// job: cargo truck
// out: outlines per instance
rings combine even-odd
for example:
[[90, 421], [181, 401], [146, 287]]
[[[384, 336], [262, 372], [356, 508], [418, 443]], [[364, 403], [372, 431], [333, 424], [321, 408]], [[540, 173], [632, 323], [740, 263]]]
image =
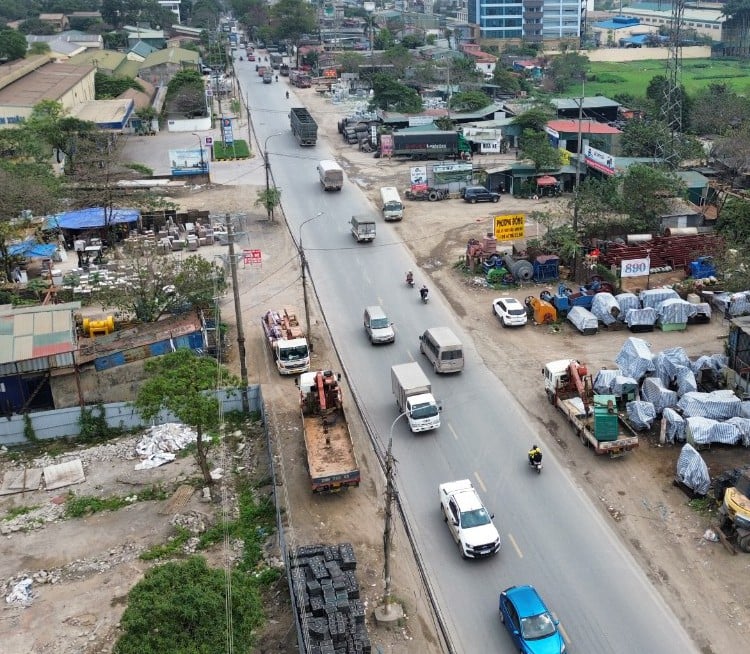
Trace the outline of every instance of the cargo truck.
[[290, 117], [290, 124], [292, 132], [300, 145], [305, 146], [315, 146], [317, 139], [317, 124], [306, 108], [302, 107], [291, 108]]
[[265, 339], [273, 357], [279, 373], [283, 375], [299, 374], [309, 370], [310, 360], [309, 346], [304, 332], [297, 319], [294, 310], [285, 307], [280, 311], [268, 310], [260, 320], [264, 331]]
[[585, 367], [575, 360], [566, 359], [547, 363], [542, 370], [547, 397], [570, 422], [582, 444], [593, 449], [596, 454], [606, 454], [612, 457], [622, 456], [639, 445], [639, 438], [637, 433], [618, 409], [615, 395], [594, 395], [592, 378]]
[[440, 415], [441, 407], [432, 394], [430, 382], [417, 362], [393, 365], [391, 371], [392, 389], [399, 411], [406, 415], [411, 431], [415, 433], [436, 429], [440, 426]]
[[359, 486], [360, 480], [360, 473], [348, 425], [344, 411], [340, 383], [340, 376], [330, 371], [304, 372], [297, 381], [300, 392], [300, 402], [308, 470], [311, 482], [312, 491], [316, 493], [337, 492], [346, 488]]
[[272, 70], [273, 69], [278, 70], [283, 62], [283, 56], [279, 53], [272, 53], [269, 57]]
[[351, 231], [353, 236], [357, 242], [369, 242], [374, 240], [376, 232], [376, 223], [371, 217], [365, 216], [353, 216], [351, 220]]
[[460, 158], [465, 154], [470, 154], [472, 148], [462, 135], [457, 132], [441, 131], [437, 130], [414, 133], [395, 133], [388, 135], [381, 135], [376, 156], [408, 157], [413, 160], [436, 159], [451, 159]]

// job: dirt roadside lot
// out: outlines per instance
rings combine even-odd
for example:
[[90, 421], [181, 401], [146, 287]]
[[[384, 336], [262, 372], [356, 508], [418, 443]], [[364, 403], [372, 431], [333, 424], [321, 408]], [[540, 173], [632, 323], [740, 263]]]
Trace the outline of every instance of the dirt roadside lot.
[[[719, 545], [701, 539], [709, 519], [689, 509], [686, 497], [671, 485], [678, 449], [647, 443], [629, 457], [614, 461], [595, 457], [575, 440], [573, 432], [543, 400], [538, 371], [545, 361], [570, 356], [585, 362], [594, 370], [609, 366], [629, 332], [605, 333], [585, 338], [566, 328], [556, 334], [541, 326], [503, 331], [490, 315], [490, 301], [501, 293], [487, 289], [452, 269], [469, 237], [480, 238], [486, 228], [476, 218], [488, 219], [495, 207], [450, 201], [442, 203], [410, 203], [404, 221], [395, 227], [410, 246], [431, 287], [444, 294], [491, 368], [538, 424], [541, 443], [564, 462], [570, 474], [615, 525], [625, 543], [706, 654], [744, 651], [750, 635], [748, 578], [750, 555], [731, 556]], [[36, 600], [27, 608], [5, 606], [0, 618], [2, 650], [11, 654], [88, 654], [111, 651], [127, 593], [149, 564], [138, 559], [139, 552], [171, 535], [170, 519], [174, 513], [193, 513], [210, 520], [212, 510], [194, 495], [183, 507], [168, 506], [169, 501], [138, 503], [120, 511], [61, 521], [55, 517], [55, 502], [66, 490], [0, 498], [0, 528], [16, 523], [1, 519], [18, 505], [41, 507], [23, 517], [33, 524], [3, 536], [0, 582], [7, 588], [24, 573], [45, 573], [56, 583], [35, 583]], [[382, 476], [365, 431], [354, 410], [349, 413], [364, 482], [358, 490], [329, 498], [312, 497], [308, 488], [293, 381], [280, 378], [271, 368], [259, 336], [258, 317], [269, 304], [302, 306], [299, 270], [289, 235], [281, 222], [270, 226], [257, 214], [249, 214], [248, 233], [271, 258], [262, 271], [239, 271], [251, 380], [263, 383], [280, 482], [278, 493], [285, 506], [289, 544], [351, 541], [357, 550], [359, 582], [370, 610], [382, 592]], [[369, 623], [373, 641], [383, 653], [441, 652], [428, 603], [402, 529], [395, 534], [394, 591], [409, 619], [391, 631]], [[137, 475], [133, 470], [132, 443], [125, 441], [91, 454], [86, 483], [73, 489], [81, 495], [127, 495], [157, 482], [173, 488], [197, 474], [191, 458]], [[409, 165], [378, 161], [343, 144], [336, 132], [337, 109], [308, 91], [301, 96], [315, 114], [327, 139], [350, 174], [372, 199], [383, 184], [407, 185]], [[717, 317], [710, 325], [691, 327], [686, 333], [646, 333], [654, 351], [680, 344], [692, 356], [720, 352], [727, 326]], [[271, 620], [256, 652], [297, 652], [285, 585], [280, 585], [266, 603]], [[246, 185], [203, 190], [175, 199], [187, 208], [231, 213], [253, 205], [255, 189]], [[339, 368], [317, 308], [313, 310], [316, 340], [314, 366]], [[750, 461], [747, 450], [720, 448], [704, 453], [712, 472]], [[501, 208], [513, 212], [545, 207], [544, 202], [514, 201], [504, 195]], [[263, 450], [248, 438], [253, 461], [263, 461]], [[0, 474], [17, 465], [5, 455], [0, 458]], [[231, 294], [224, 301], [224, 316], [233, 323]], [[510, 292], [520, 299], [541, 289], [533, 287]], [[237, 368], [235, 346], [230, 351], [230, 367]], [[218, 561], [222, 552], [212, 552], [211, 558]], [[246, 457], [242, 465], [256, 466]], [[45, 514], [52, 521], [41, 526]]]

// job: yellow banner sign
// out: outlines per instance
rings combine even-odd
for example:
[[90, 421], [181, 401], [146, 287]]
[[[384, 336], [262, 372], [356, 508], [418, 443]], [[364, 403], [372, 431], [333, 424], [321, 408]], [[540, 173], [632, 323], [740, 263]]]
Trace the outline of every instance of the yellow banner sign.
[[523, 238], [525, 234], [525, 214], [510, 214], [508, 215], [498, 215], [494, 217], [494, 235], [497, 241], [508, 241]]

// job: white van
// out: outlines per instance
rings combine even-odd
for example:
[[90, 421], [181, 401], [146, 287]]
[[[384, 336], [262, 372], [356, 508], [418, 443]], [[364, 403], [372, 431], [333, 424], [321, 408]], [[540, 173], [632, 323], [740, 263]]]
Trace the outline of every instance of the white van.
[[384, 217], [386, 221], [397, 220], [401, 220], [403, 217], [403, 205], [400, 197], [397, 188], [393, 187], [383, 187], [380, 189], [381, 199], [381, 206]]
[[335, 161], [331, 160], [321, 160], [318, 165], [317, 168], [321, 185], [325, 191], [333, 190], [340, 191], [343, 185], [344, 176], [344, 172], [340, 165]]
[[436, 373], [449, 373], [460, 372], [464, 366], [464, 361], [462, 345], [457, 336], [448, 327], [434, 327], [426, 330], [420, 337], [420, 351], [431, 362]]

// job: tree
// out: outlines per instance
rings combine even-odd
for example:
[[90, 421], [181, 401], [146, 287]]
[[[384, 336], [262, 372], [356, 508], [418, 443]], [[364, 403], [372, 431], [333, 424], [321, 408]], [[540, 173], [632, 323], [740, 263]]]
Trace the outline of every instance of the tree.
[[530, 159], [534, 164], [535, 169], [537, 173], [546, 170], [557, 170], [561, 164], [561, 155], [560, 150], [554, 147], [550, 142], [546, 134], [529, 129], [524, 129], [520, 141], [520, 148], [521, 156], [526, 159]]
[[693, 132], [700, 134], [727, 135], [750, 122], [750, 108], [745, 97], [741, 96], [724, 83], [711, 83], [709, 87], [698, 92], [693, 101], [690, 120]]
[[450, 108], [460, 112], [472, 112], [486, 107], [492, 103], [491, 99], [483, 91], [464, 91], [452, 95], [450, 99]]
[[575, 52], [565, 52], [565, 53], [553, 59], [550, 66], [550, 75], [553, 81], [553, 88], [555, 92], [564, 92], [574, 81], [585, 79], [587, 73], [589, 68], [589, 62], [588, 58]]
[[512, 124], [519, 126], [523, 131], [528, 129], [539, 132], [543, 132], [547, 123], [554, 115], [552, 109], [548, 104], [543, 106], [537, 106], [525, 112], [520, 114], [513, 119]]
[[177, 73], [173, 76], [168, 85], [166, 98], [170, 108], [191, 118], [207, 115], [204, 82], [199, 72], [194, 70], [185, 70]]
[[45, 42], [35, 42], [30, 45], [28, 52], [29, 55], [38, 55], [50, 53], [51, 49], [49, 43]]
[[604, 178], [588, 177], [580, 184], [576, 192], [576, 196], [571, 200], [568, 207], [572, 218], [577, 203], [578, 219], [578, 227], [580, 234], [586, 241], [593, 238], [608, 239], [626, 233], [627, 215], [621, 212], [620, 189], [620, 179], [614, 176]]
[[[231, 624], [233, 642], [241, 644], [237, 651], [249, 652], [256, 640], [256, 634], [263, 621], [263, 607], [257, 587], [249, 572], [235, 570], [228, 573], [220, 568], [209, 568], [203, 557], [194, 556], [184, 561], [174, 561], [150, 569], [128, 594], [128, 603], [121, 620], [122, 633], [114, 647], [113, 654], [211, 654], [216, 651], [216, 644], [228, 640], [226, 624]], [[227, 574], [231, 574], [231, 621], [227, 615]]]
[[[661, 144], [671, 142], [672, 136], [667, 125], [660, 121], [656, 120], [647, 121], [639, 119], [633, 119], [628, 122], [623, 129], [621, 144], [623, 156], [638, 157], [659, 157], [661, 153]], [[705, 154], [701, 145], [694, 137], [684, 134], [674, 134], [676, 153], [679, 161], [702, 158]]]
[[270, 187], [266, 189], [259, 190], [254, 205], [263, 207], [266, 210], [269, 221], [274, 221], [274, 210], [280, 204], [281, 190], [275, 187]]
[[731, 248], [738, 249], [747, 250], [747, 246], [750, 245], [750, 202], [736, 197], [730, 197], [723, 205], [716, 220], [716, 232], [721, 235], [726, 243], [731, 244]]
[[50, 35], [55, 33], [53, 26], [41, 20], [37, 17], [30, 17], [21, 23], [18, 28], [18, 31], [23, 34], [46, 35]]
[[365, 57], [361, 53], [355, 52], [342, 52], [337, 55], [337, 60], [342, 72], [349, 73], [359, 73], [359, 67], [365, 63]]
[[147, 360], [145, 364], [146, 379], [140, 384], [134, 405], [143, 419], [148, 422], [154, 419], [163, 410], [169, 411], [183, 423], [195, 429], [197, 435], [196, 448], [196, 457], [206, 485], [210, 486], [214, 483], [210, 473], [204, 437], [206, 432], [218, 428], [220, 421], [220, 402], [212, 391], [217, 388], [237, 388], [240, 383], [228, 370], [214, 359], [207, 356], [199, 356], [189, 349], [179, 349], [168, 354]]
[[395, 45], [395, 39], [391, 31], [386, 28], [381, 28], [375, 35], [373, 41], [373, 47], [377, 50], [387, 50]]
[[396, 81], [392, 76], [382, 73], [377, 73], [373, 79], [373, 96], [371, 102], [372, 106], [387, 110], [392, 110], [409, 113], [415, 113], [422, 110], [422, 100], [418, 93], [411, 88], [404, 85]]
[[226, 285], [224, 271], [199, 255], [192, 255], [181, 260], [159, 254], [154, 243], [127, 243], [123, 253], [132, 267], [131, 280], [127, 286], [109, 287], [95, 290], [95, 295], [105, 308], [113, 308], [125, 314], [128, 318], [148, 323], [158, 321], [164, 314], [172, 312], [176, 313], [191, 309], [207, 308], [213, 305], [215, 296], [225, 293]]
[[317, 29], [317, 17], [312, 5], [304, 0], [281, 0], [272, 6], [270, 12], [274, 37], [278, 39], [288, 39], [297, 47], [302, 36], [314, 33]]
[[521, 90], [521, 86], [518, 76], [510, 70], [499, 65], [496, 65], [493, 74], [493, 79], [492, 83], [498, 86], [503, 93], [516, 94]]
[[414, 55], [406, 48], [399, 44], [391, 47], [382, 53], [382, 59], [383, 63], [394, 66], [393, 76], [397, 78], [403, 78], [407, 70], [414, 62]]
[[15, 30], [9, 29], [2, 29], [0, 32], [0, 61], [5, 60], [11, 61], [21, 59], [26, 55], [27, 47], [27, 43], [23, 34]]
[[731, 19], [737, 26], [731, 31], [736, 37], [736, 45], [733, 49], [735, 54], [746, 58], [748, 54], [748, 47], [747, 40], [750, 33], [750, 2], [747, 0], [727, 0], [722, 9], [722, 14]]
[[730, 135], [716, 140], [712, 150], [712, 156], [718, 160], [728, 168], [729, 175], [734, 179], [743, 174], [750, 169], [750, 124], [740, 128]]
[[629, 167], [624, 174], [620, 176], [621, 190], [622, 211], [630, 216], [629, 229], [651, 233], [659, 233], [661, 225], [661, 217], [669, 211], [672, 198], [684, 196], [685, 190], [684, 183], [672, 173], [650, 166], [638, 164]]
[[425, 44], [424, 39], [419, 36], [415, 34], [407, 34], [400, 40], [400, 44], [404, 47], [411, 50], [422, 46]]

